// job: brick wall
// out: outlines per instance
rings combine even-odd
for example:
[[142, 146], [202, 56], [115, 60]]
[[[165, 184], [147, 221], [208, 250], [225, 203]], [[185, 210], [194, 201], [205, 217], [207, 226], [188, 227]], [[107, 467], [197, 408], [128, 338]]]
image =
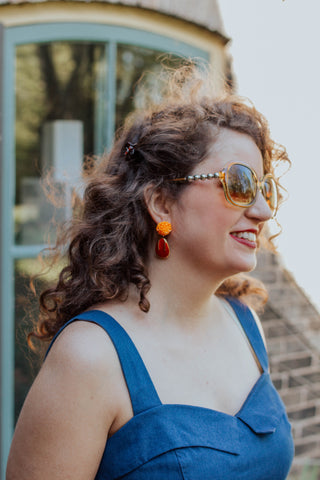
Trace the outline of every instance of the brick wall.
[[289, 418], [292, 424], [296, 451], [296, 463], [306, 458], [320, 460], [320, 313], [310, 301], [307, 296], [297, 284], [291, 274], [283, 268], [280, 257], [263, 250], [259, 255], [258, 267], [253, 275], [261, 279], [267, 287], [269, 292], [269, 299], [265, 311], [261, 317], [266, 336], [270, 362], [271, 376], [287, 408]]

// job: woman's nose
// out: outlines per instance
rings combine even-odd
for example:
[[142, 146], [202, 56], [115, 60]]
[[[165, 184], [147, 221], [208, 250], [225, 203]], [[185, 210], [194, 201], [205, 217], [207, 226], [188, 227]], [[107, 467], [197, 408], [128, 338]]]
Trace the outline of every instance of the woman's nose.
[[259, 190], [257, 194], [256, 200], [253, 205], [252, 205], [246, 209], [246, 215], [252, 218], [255, 218], [261, 222], [263, 222], [267, 221], [271, 218], [273, 213], [270, 208], [261, 191]]

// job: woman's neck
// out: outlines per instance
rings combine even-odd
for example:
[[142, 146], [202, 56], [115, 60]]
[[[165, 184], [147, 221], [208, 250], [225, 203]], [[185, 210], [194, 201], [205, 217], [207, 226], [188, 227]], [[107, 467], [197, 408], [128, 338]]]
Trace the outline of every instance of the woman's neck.
[[148, 298], [151, 304], [150, 315], [163, 319], [170, 318], [170, 322], [183, 323], [184, 327], [188, 324], [195, 325], [212, 317], [213, 311], [217, 309], [219, 301], [214, 295], [222, 280], [197, 269], [192, 269], [185, 265], [176, 265], [173, 259], [162, 260], [155, 258], [149, 263], [148, 273], [151, 284], [151, 288], [148, 294]]

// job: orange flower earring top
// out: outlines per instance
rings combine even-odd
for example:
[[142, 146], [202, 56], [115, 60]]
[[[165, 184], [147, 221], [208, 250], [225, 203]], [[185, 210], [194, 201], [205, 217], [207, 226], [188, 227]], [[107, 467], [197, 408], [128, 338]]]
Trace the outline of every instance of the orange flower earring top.
[[170, 251], [169, 245], [167, 241], [164, 237], [168, 235], [172, 230], [172, 226], [170, 222], [164, 221], [157, 224], [156, 229], [157, 233], [162, 237], [158, 239], [155, 250], [156, 254], [159, 258], [164, 259], [168, 258]]

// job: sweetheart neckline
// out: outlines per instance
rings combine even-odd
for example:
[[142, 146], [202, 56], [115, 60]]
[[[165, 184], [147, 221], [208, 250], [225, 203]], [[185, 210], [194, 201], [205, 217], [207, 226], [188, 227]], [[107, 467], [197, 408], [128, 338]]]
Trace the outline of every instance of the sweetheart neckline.
[[129, 424], [133, 423], [135, 418], [157, 409], [178, 407], [176, 408], [189, 409], [201, 411], [206, 412], [210, 415], [218, 416], [223, 417], [230, 420], [240, 420], [241, 413], [246, 407], [248, 403], [254, 394], [259, 385], [265, 378], [269, 376], [269, 372], [262, 372], [257, 380], [252, 387], [242, 405], [239, 410], [235, 414], [231, 414], [218, 410], [207, 407], [200, 406], [180, 403], [163, 403], [161, 402], [157, 405], [136, 415], [134, 415], [123, 425], [114, 433], [107, 439], [107, 443], [120, 432], [129, 426]]

